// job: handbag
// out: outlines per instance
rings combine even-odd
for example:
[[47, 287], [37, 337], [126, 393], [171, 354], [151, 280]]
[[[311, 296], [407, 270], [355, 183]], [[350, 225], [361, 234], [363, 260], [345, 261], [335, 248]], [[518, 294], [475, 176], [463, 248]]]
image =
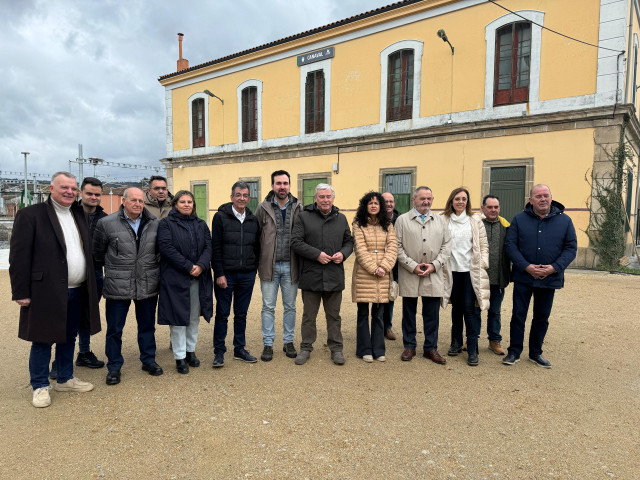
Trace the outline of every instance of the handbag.
[[389, 295], [389, 301], [395, 301], [397, 298], [399, 294], [399, 286], [397, 282], [393, 280], [390, 273]]

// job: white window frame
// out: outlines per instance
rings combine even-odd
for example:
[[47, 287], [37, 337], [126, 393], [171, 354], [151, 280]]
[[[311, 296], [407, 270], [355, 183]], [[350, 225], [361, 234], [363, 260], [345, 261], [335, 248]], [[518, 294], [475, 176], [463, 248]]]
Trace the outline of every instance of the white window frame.
[[423, 51], [423, 42], [416, 40], [403, 40], [390, 45], [380, 52], [381, 76], [380, 111], [380, 126], [387, 123], [386, 118], [388, 87], [388, 57], [399, 50], [410, 49], [414, 50], [414, 61], [413, 72], [414, 76], [413, 83], [412, 112], [412, 119], [389, 122], [389, 124], [398, 124], [401, 128], [412, 121], [418, 119], [420, 115], [421, 91], [421, 71]]
[[[260, 147], [262, 143], [262, 99], [263, 81], [255, 79], [251, 79], [243, 82], [237, 88], [237, 99], [238, 121], [238, 144], [246, 147], [255, 146]], [[256, 87], [257, 91], [256, 107], [257, 109], [257, 141], [249, 142], [242, 142], [242, 91], [248, 87]]]
[[[189, 106], [189, 128], [190, 148], [195, 151], [195, 148], [202, 149], [206, 148], [210, 145], [209, 140], [209, 95], [202, 92], [199, 92], [192, 95], [188, 98]], [[204, 121], [205, 143], [204, 147], [193, 147], [193, 127], [192, 125], [193, 117], [192, 113], [193, 101], [200, 98], [204, 99]]]
[[[485, 84], [485, 108], [490, 109], [494, 108], [495, 55], [496, 31], [505, 25], [517, 22], [521, 22], [526, 20], [536, 23], [531, 23], [531, 54], [530, 59], [529, 98], [528, 103], [539, 103], [540, 64], [541, 50], [541, 35], [545, 12], [534, 10], [518, 10], [517, 15], [510, 13], [502, 16], [494, 20], [485, 27], [486, 51]], [[499, 105], [495, 108], [514, 108], [513, 104]], [[516, 104], [515, 107], [521, 109], [523, 104]]]
[[[331, 58], [310, 64], [306, 64], [300, 67], [300, 136], [320, 135], [330, 131], [331, 101]], [[324, 131], [307, 134], [305, 120], [306, 116], [305, 105], [306, 107], [305, 90], [306, 80], [307, 74], [318, 70], [322, 70], [324, 75], [324, 84], [325, 88], [324, 97]]]

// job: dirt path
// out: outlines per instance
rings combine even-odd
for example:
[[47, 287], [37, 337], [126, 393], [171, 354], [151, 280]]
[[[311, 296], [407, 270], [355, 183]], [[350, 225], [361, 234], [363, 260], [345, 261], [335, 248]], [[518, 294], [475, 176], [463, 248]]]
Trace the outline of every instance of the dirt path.
[[[640, 379], [637, 360], [640, 277], [579, 272], [569, 272], [565, 288], [557, 294], [544, 353], [554, 366], [546, 371], [525, 360], [510, 368], [488, 350], [484, 331], [480, 341], [480, 366], [468, 368], [465, 357], [449, 358], [445, 367], [418, 357], [409, 363], [401, 362], [402, 341], [387, 342], [387, 363], [366, 364], [355, 357], [355, 306], [346, 294], [342, 305], [346, 366], [334, 366], [323, 343], [326, 333], [321, 316], [319, 340], [308, 364], [296, 367], [281, 351], [281, 325], [278, 321], [274, 361], [250, 365], [232, 360], [228, 353], [225, 368], [212, 370], [212, 325], [202, 324], [197, 352], [203, 365], [185, 376], [176, 373], [166, 327], [157, 327], [158, 361], [166, 373], [153, 378], [140, 370], [134, 320], [130, 314], [124, 336], [122, 382], [119, 386], [105, 386], [105, 370], [76, 369], [77, 377], [95, 383], [95, 391], [85, 394], [53, 393], [50, 408], [33, 409], [28, 374], [29, 344], [16, 338], [18, 307], [11, 302], [8, 272], [0, 270], [0, 324], [5, 334], [0, 346], [4, 365], [0, 372], [0, 474], [1, 478], [76, 479], [224, 479], [228, 478], [455, 479], [640, 479]], [[260, 329], [260, 290], [256, 284], [247, 331], [248, 348], [258, 357], [262, 348]], [[441, 313], [440, 352], [445, 352], [449, 342], [450, 310]], [[508, 321], [511, 304], [509, 288], [503, 307], [503, 334], [508, 341]], [[93, 350], [104, 360], [104, 320], [103, 331], [92, 339]], [[394, 330], [400, 334], [400, 302], [396, 304]], [[298, 296], [298, 322], [303, 310]]]

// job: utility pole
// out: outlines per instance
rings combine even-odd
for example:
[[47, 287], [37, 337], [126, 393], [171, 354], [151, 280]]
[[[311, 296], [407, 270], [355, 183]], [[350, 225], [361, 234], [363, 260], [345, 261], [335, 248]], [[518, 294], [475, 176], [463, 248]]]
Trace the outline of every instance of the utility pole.
[[84, 161], [83, 154], [83, 148], [82, 144], [78, 144], [78, 148], [79, 154], [78, 158], [79, 170], [79, 181], [80, 183], [84, 179], [83, 174], [83, 165]]
[[23, 202], [26, 207], [28, 204], [28, 197], [27, 176], [27, 155], [31, 154], [29, 153], [31, 152], [22, 152], [20, 153], [24, 155], [24, 193]]

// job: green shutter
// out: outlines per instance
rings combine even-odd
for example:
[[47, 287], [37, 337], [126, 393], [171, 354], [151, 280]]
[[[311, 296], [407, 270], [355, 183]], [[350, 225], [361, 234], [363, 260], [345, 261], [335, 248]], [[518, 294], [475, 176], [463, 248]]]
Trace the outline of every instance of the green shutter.
[[490, 189], [489, 193], [500, 198], [500, 215], [510, 222], [516, 214], [522, 211], [526, 203], [527, 192], [525, 191], [526, 179], [526, 166], [515, 166], [513, 167], [497, 167], [491, 168], [490, 185]]
[[315, 189], [317, 185], [323, 183], [327, 184], [329, 179], [325, 178], [321, 178], [303, 179], [303, 205], [306, 206], [314, 203]]
[[251, 198], [247, 206], [253, 214], [255, 213], [259, 204], [259, 200], [258, 195], [259, 195], [258, 188], [258, 182], [247, 182], [249, 189], [250, 196]]
[[405, 213], [412, 208], [411, 193], [411, 173], [400, 173], [398, 174], [386, 174], [384, 179], [385, 183], [384, 191], [393, 194], [395, 201], [395, 209], [401, 214]]
[[196, 213], [199, 218], [205, 220], [203, 221], [208, 221], [207, 214], [208, 210], [207, 201], [206, 203], [207, 195], [207, 185], [193, 185], [193, 192], [195, 200], [196, 206]]

